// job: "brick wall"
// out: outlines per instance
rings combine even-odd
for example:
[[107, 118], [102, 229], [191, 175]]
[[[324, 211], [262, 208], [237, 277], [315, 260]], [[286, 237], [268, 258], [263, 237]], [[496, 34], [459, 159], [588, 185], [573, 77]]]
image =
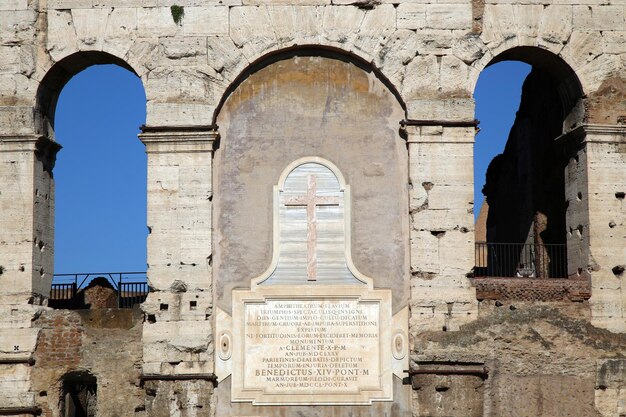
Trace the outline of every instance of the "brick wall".
[[35, 361], [32, 372], [32, 390], [35, 394], [37, 405], [41, 408], [43, 417], [58, 416], [64, 376], [71, 373], [88, 373], [96, 378], [97, 386], [98, 416], [132, 416], [137, 409], [143, 408], [143, 391], [140, 387], [140, 374], [138, 366], [142, 358], [141, 335], [142, 315], [140, 311], [128, 309], [99, 309], [95, 310], [45, 310], [34, 322], [34, 326], [42, 328], [34, 355]]
[[581, 301], [589, 299], [591, 295], [591, 282], [587, 279], [547, 279], [525, 278], [475, 278], [471, 280], [476, 289], [476, 295], [478, 300], [505, 300], [528, 301], [540, 301], [544, 302], [559, 301]]
[[80, 361], [82, 346], [82, 339], [83, 331], [80, 316], [70, 311], [60, 310], [43, 314], [37, 321], [37, 325], [42, 328], [35, 355], [37, 363], [43, 364], [47, 367], [65, 367], [70, 368], [77, 365]]

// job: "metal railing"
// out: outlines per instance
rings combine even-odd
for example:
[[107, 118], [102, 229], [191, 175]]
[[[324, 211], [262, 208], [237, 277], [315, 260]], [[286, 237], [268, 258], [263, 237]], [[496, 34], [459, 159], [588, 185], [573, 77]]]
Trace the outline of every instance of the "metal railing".
[[565, 244], [522, 244], [477, 242], [475, 249], [475, 260], [474, 277], [513, 277], [536, 278], [567, 278], [567, 250]]
[[49, 301], [49, 305], [52, 307], [76, 308], [76, 302], [78, 292], [87, 287], [92, 280], [96, 278], [105, 278], [113, 287], [117, 294], [117, 300], [118, 308], [131, 308], [135, 305], [142, 303], [146, 299], [149, 289], [145, 272], [108, 272], [104, 273], [87, 273], [65, 274], [54, 274]]

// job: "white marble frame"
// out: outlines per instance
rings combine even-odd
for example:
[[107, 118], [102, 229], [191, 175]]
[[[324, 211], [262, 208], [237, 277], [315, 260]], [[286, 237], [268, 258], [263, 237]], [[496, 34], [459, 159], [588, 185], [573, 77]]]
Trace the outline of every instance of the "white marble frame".
[[344, 251], [346, 263], [349, 270], [357, 280], [367, 285], [368, 289], [373, 289], [373, 279], [359, 272], [355, 266], [352, 259], [351, 244], [351, 205], [350, 186], [346, 182], [341, 172], [336, 165], [326, 159], [314, 156], [300, 158], [291, 163], [284, 169], [279, 178], [278, 185], [273, 185], [273, 250], [272, 259], [268, 268], [259, 276], [251, 280], [251, 288], [260, 285], [269, 278], [276, 268], [278, 264], [280, 252], [280, 224], [279, 220], [280, 198], [280, 192], [283, 191], [285, 182], [289, 174], [300, 165], [311, 163], [316, 163], [324, 166], [331, 170], [338, 180], [344, 201], [344, 217], [345, 249]]
[[[374, 401], [393, 401], [393, 375], [402, 379], [408, 366], [408, 326], [409, 312], [407, 307], [392, 315], [392, 294], [390, 289], [373, 289], [373, 279], [359, 272], [353, 262], [351, 254], [351, 210], [350, 189], [340, 171], [331, 161], [318, 157], [303, 157], [288, 165], [279, 178], [278, 185], [273, 186], [273, 256], [269, 267], [260, 275], [251, 280], [251, 289], [234, 289], [232, 295], [232, 317], [220, 309], [216, 308], [215, 321], [216, 346], [215, 371], [219, 382], [231, 375], [231, 402], [251, 402], [255, 405], [369, 405]], [[263, 303], [273, 299], [296, 301], [328, 299], [379, 303], [379, 331], [378, 344], [380, 385], [376, 387], [355, 387], [354, 393], [326, 394], [315, 392], [304, 394], [282, 393], [266, 393], [262, 387], [246, 387], [243, 370], [245, 366], [245, 313], [247, 303]], [[337, 178], [344, 198], [345, 258], [349, 270], [361, 284], [347, 285], [260, 285], [271, 276], [278, 264], [280, 251], [280, 226], [279, 221], [280, 195], [288, 175], [299, 166], [307, 163], [318, 163], [330, 169]]]
[[[375, 401], [391, 401], [393, 397], [393, 383], [392, 376], [396, 368], [391, 361], [397, 361], [392, 354], [392, 334], [400, 331], [393, 324], [391, 312], [391, 291], [386, 289], [372, 290], [365, 286], [355, 285], [295, 286], [262, 286], [253, 291], [233, 290], [233, 342], [232, 360], [235, 365], [232, 374], [232, 402], [251, 402], [256, 405], [368, 405]], [[322, 300], [356, 300], [360, 303], [379, 303], [379, 326], [378, 349], [379, 377], [380, 385], [376, 387], [356, 387], [353, 393], [312, 392], [305, 394], [279, 393], [269, 393], [260, 387], [246, 387], [243, 370], [245, 366], [245, 328], [244, 324], [247, 303], [263, 303], [270, 299], [295, 301]]]

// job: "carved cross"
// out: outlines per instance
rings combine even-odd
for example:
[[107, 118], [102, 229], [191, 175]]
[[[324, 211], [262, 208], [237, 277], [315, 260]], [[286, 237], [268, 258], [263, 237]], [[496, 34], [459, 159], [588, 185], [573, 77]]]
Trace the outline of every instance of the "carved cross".
[[308, 281], [315, 281], [317, 277], [317, 270], [316, 266], [317, 260], [316, 246], [317, 242], [316, 215], [316, 206], [338, 206], [341, 200], [337, 197], [331, 197], [317, 196], [317, 191], [316, 176], [312, 174], [307, 176], [308, 183], [307, 190], [307, 194], [302, 196], [293, 197], [286, 200], [285, 205], [295, 207], [306, 207], [307, 211], [307, 277]]

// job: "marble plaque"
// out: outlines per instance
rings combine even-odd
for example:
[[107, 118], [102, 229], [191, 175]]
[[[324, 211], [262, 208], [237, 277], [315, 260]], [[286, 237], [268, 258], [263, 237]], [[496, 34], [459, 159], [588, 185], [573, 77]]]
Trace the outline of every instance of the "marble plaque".
[[251, 402], [257, 405], [302, 405], [370, 404], [374, 401], [391, 401], [393, 397], [393, 375], [400, 377], [408, 366], [406, 328], [408, 324], [408, 309], [392, 316], [390, 289], [374, 289], [372, 279], [358, 272], [351, 260], [350, 251], [349, 187], [345, 183], [338, 169], [329, 162], [314, 158], [306, 158], [296, 162], [286, 169], [274, 191], [274, 255], [272, 264], [264, 274], [251, 280], [251, 289], [237, 289], [232, 292], [232, 317], [220, 310], [216, 316], [217, 343], [216, 371], [219, 381], [232, 375], [232, 402]]

